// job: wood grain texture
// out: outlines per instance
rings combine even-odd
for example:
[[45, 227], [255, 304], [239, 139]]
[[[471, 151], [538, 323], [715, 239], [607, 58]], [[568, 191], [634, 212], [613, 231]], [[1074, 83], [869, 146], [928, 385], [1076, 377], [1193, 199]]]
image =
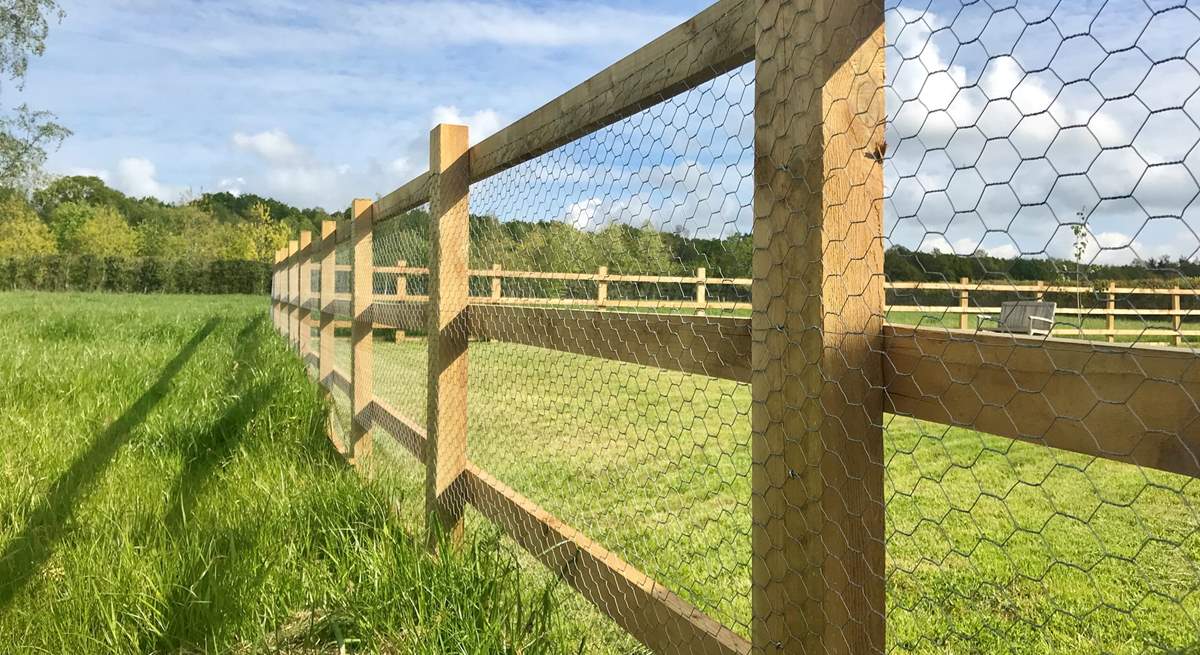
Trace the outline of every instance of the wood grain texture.
[[416, 208], [429, 200], [429, 187], [431, 176], [428, 171], [423, 173], [376, 201], [373, 205], [373, 213], [377, 224], [382, 223], [403, 213]]
[[883, 197], [882, 166], [877, 160], [884, 140], [883, 73], [883, 4], [875, 0], [817, 0], [800, 4], [782, 0], [758, 0], [756, 67], [752, 394], [752, 640], [756, 652], [876, 654], [885, 650], [885, 586], [881, 356], [884, 302], [881, 201]]
[[1186, 350], [1007, 335], [991, 335], [959, 330], [889, 326], [885, 330], [886, 353], [884, 370], [888, 411], [1052, 447], [1195, 477], [1200, 476], [1200, 356]]
[[373, 356], [372, 325], [369, 313], [373, 300], [373, 229], [372, 202], [364, 199], [355, 199], [352, 204], [351, 239], [353, 258], [351, 312], [352, 317], [351, 342], [351, 375], [352, 385], [351, 402], [350, 461], [357, 466], [365, 466], [371, 454], [372, 444], [369, 427], [360, 420], [373, 397]]
[[305, 356], [310, 352], [311, 330], [311, 324], [309, 304], [312, 295], [311, 286], [312, 233], [306, 230], [300, 232], [298, 242], [299, 246], [297, 268], [298, 291], [297, 296], [299, 305], [297, 322], [298, 326], [297, 340], [298, 350], [301, 355]]
[[428, 352], [427, 407], [426, 511], [429, 545], [433, 547], [438, 534], [448, 535], [453, 543], [462, 538], [463, 497], [452, 491], [466, 464], [467, 438], [468, 332], [466, 313], [468, 300], [469, 188], [468, 129], [464, 126], [444, 125], [435, 126], [430, 137], [430, 261], [427, 339]]
[[657, 653], [730, 655], [749, 653], [749, 643], [637, 569], [473, 464], [468, 464], [462, 478], [466, 498], [475, 508], [560, 578], [572, 586], [631, 635]]
[[318, 380], [324, 380], [329, 375], [335, 362], [335, 339], [334, 316], [332, 312], [333, 297], [335, 292], [335, 274], [334, 269], [336, 253], [336, 234], [337, 224], [333, 221], [322, 221], [320, 239], [320, 272], [319, 303], [320, 307], [319, 322], [319, 335]]
[[470, 152], [471, 182], [485, 179], [669, 98], [691, 87], [751, 61], [754, 51], [753, 0], [722, 0], [582, 83], [474, 146]]
[[745, 382], [750, 381], [750, 320], [737, 318], [536, 308], [472, 304], [468, 313], [471, 336], [627, 362], [636, 364]]
[[287, 332], [289, 345], [295, 349], [298, 345], [298, 336], [299, 332], [298, 325], [299, 312], [298, 303], [298, 295], [299, 277], [297, 267], [297, 257], [299, 250], [299, 240], [290, 240], [287, 247], [286, 271], [287, 283]]

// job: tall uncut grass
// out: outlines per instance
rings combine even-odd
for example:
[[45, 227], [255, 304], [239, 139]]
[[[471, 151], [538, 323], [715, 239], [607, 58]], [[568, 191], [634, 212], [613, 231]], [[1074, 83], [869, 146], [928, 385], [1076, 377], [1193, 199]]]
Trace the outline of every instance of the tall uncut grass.
[[553, 653], [580, 649], [580, 631], [557, 615], [559, 588], [527, 579], [493, 533], [476, 530], [460, 552], [444, 547], [436, 558], [426, 554], [413, 517], [396, 514], [396, 485], [366, 481], [345, 466], [326, 441], [324, 403], [300, 364], [270, 329], [264, 297], [187, 297], [0, 293], [0, 381], [0, 619], [0, 650], [5, 653], [246, 652]]

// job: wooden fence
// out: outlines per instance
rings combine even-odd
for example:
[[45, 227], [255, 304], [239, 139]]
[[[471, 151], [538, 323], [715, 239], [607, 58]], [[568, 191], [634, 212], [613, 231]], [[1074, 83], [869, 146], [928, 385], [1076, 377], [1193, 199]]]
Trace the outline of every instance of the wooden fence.
[[[811, 20], [782, 0], [723, 0], [570, 91], [471, 148], [464, 127], [440, 125], [432, 132], [430, 170], [380, 199], [354, 201], [350, 221], [323, 224], [319, 237], [304, 234], [276, 257], [272, 311], [277, 327], [316, 369], [321, 384], [350, 395], [352, 431], [344, 445], [354, 463], [369, 462], [373, 434], [389, 434], [425, 464], [427, 520], [450, 532], [461, 531], [463, 504], [471, 505], [645, 645], [660, 653], [810, 652], [883, 653], [885, 641], [882, 429], [885, 411], [1192, 477], [1200, 476], [1200, 360], [1191, 350], [995, 334], [970, 329], [968, 315], [996, 309], [971, 306], [969, 294], [976, 291], [1051, 292], [1051, 288], [955, 283], [920, 286], [960, 293], [958, 305], [934, 310], [961, 314], [960, 329], [885, 324], [883, 318], [882, 260], [882, 232], [880, 155], [845, 154], [844, 134], [862, 135], [855, 149], [882, 154], [882, 3], [877, 0], [817, 0], [810, 9], [829, 26], [803, 34], [781, 33], [778, 26]], [[749, 636], [736, 633], [478, 466], [467, 458], [468, 336], [736, 381], [752, 388], [752, 608]], [[468, 270], [468, 210], [471, 185], [752, 60], [756, 61], [755, 278], [665, 277]], [[372, 390], [372, 326], [424, 331], [428, 336], [428, 414], [425, 426], [389, 407]], [[373, 228], [428, 201], [431, 215], [430, 269], [373, 267]], [[577, 280], [597, 283], [596, 297], [553, 300], [504, 296], [498, 284], [487, 297], [468, 297], [470, 278]], [[695, 284], [695, 296], [682, 301], [619, 301], [606, 296], [612, 282]], [[780, 51], [853, 63], [851, 78], [836, 67], [793, 83], [781, 83]], [[375, 296], [375, 273], [429, 276], [428, 295]], [[353, 326], [351, 371], [334, 366], [335, 319], [348, 318]], [[751, 317], [603, 311], [613, 305], [632, 308], [751, 309]], [[1136, 312], [1170, 317], [1181, 337], [1180, 297], [1192, 290], [1112, 289], [1109, 294], [1171, 294], [1174, 309]], [[335, 294], [337, 244], [347, 244], [354, 255], [349, 296]], [[722, 284], [752, 287], [750, 304], [709, 302], [705, 289]], [[811, 457], [802, 433], [820, 441], [818, 476], [793, 464]], [[1113, 319], [1124, 314], [1109, 297], [1105, 335], [1119, 336]], [[776, 240], [820, 251], [819, 267]], [[827, 127], [803, 143], [787, 124]], [[853, 96], [862, 110], [838, 114], [838, 101]], [[812, 428], [809, 418], [814, 411], [840, 417]], [[308, 325], [319, 327], [319, 352], [311, 352]], [[320, 270], [319, 294], [306, 283], [311, 269]], [[825, 290], [814, 296], [788, 292], [803, 287]], [[812, 167], [825, 186], [804, 181]], [[890, 307], [894, 311], [929, 311], [921, 307]], [[845, 438], [850, 430], [875, 437]], [[827, 380], [848, 380], [834, 390]], [[796, 357], [800, 350], [826, 356]], [[851, 385], [847, 371], [862, 373]]]
[[[1084, 337], [1101, 336], [1113, 342], [1115, 337], [1137, 337], [1145, 342], [1165, 337], [1179, 347], [1185, 337], [1200, 336], [1200, 329], [1184, 329], [1182, 320], [1197, 314], [1196, 310], [1183, 308], [1181, 300], [1200, 298], [1200, 289], [1180, 288], [1120, 287], [1112, 282], [1100, 291], [1097, 287], [1054, 283], [1018, 283], [974, 282], [964, 277], [958, 283], [885, 281], [884, 288], [890, 292], [936, 291], [957, 296], [959, 302], [953, 305], [903, 304], [886, 304], [886, 312], [912, 314], [934, 317], [957, 315], [959, 330], [979, 327], [970, 317], [982, 315], [997, 316], [1002, 308], [997, 305], [972, 304], [971, 292], [982, 292], [993, 296], [1004, 294], [1015, 300], [1043, 300], [1048, 294], [1081, 295], [1089, 299], [1103, 298], [1104, 307], [1056, 307], [1057, 314], [1072, 317], [1058, 320], [1052, 332], [1054, 336]], [[601, 309], [630, 309], [649, 308], [697, 312], [750, 312], [753, 306], [750, 302], [710, 300], [709, 287], [732, 287], [747, 290], [753, 285], [750, 278], [708, 277], [705, 268], [698, 268], [693, 275], [632, 275], [610, 274], [604, 266], [594, 273], [505, 270], [497, 263], [490, 269], [469, 269], [468, 277], [488, 280], [489, 295], [470, 295], [470, 302], [484, 304], [590, 307]], [[409, 277], [428, 277], [429, 268], [408, 266], [403, 261], [394, 266], [374, 266], [377, 289], [379, 276], [392, 277], [396, 293], [375, 293], [377, 301], [427, 301], [426, 295], [408, 293]], [[536, 296], [521, 288], [517, 295], [503, 293], [503, 280], [526, 280], [560, 282], [586, 282], [595, 285], [595, 292], [585, 297], [574, 293], [555, 296]], [[614, 297], [609, 290], [609, 284], [671, 286], [688, 293], [689, 299], [655, 298], [654, 292], [628, 297]], [[1169, 297], [1172, 308], [1136, 307], [1131, 299], [1135, 296]], [[1116, 320], [1124, 316], [1148, 324], [1143, 327], [1117, 328]], [[1104, 319], [1104, 328], [1084, 328], [1079, 321], [1089, 318]], [[1158, 320], [1171, 321], [1171, 328], [1149, 326], [1148, 321]], [[351, 265], [335, 266], [337, 272], [350, 272]], [[335, 294], [335, 299], [349, 300], [349, 294]]]

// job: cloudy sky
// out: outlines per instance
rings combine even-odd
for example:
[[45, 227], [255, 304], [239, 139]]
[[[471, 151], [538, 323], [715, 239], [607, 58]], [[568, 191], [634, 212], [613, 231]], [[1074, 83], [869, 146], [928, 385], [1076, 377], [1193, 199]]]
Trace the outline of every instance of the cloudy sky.
[[[351, 198], [384, 194], [427, 166], [426, 130], [436, 122], [466, 122], [476, 140], [511, 122], [706, 6], [706, 2], [609, 0], [598, 2], [491, 0], [308, 2], [297, 0], [110, 0], [100, 3], [71, 0], [66, 21], [52, 32], [46, 55], [31, 70], [23, 101], [55, 111], [76, 133], [50, 161], [57, 173], [96, 173], [128, 193], [172, 200], [189, 191], [253, 191], [305, 206], [344, 207]], [[1198, 254], [1200, 225], [1200, 127], [1200, 22], [1193, 11], [1170, 0], [1013, 0], [965, 5], [947, 0], [887, 2], [887, 139], [885, 228], [889, 243], [927, 250], [1069, 257], [1073, 249], [1072, 224], [1086, 221], [1085, 260], [1101, 262]], [[473, 208], [509, 218], [557, 219], [590, 229], [619, 220], [712, 237], [750, 230], [753, 66], [747, 66], [497, 177], [473, 189]]]
[[181, 191], [243, 190], [272, 195], [296, 204], [341, 208], [353, 197], [385, 193], [426, 168], [428, 127], [439, 121], [468, 123], [477, 137], [492, 132], [541, 104], [705, 6], [703, 2], [615, 0], [603, 2], [523, 2], [514, 0], [358, 1], [275, 0], [63, 0], [67, 18], [52, 30], [45, 56], [33, 63], [22, 100], [53, 111], [76, 133], [49, 162], [56, 172], [97, 172], [128, 193], [174, 199]]

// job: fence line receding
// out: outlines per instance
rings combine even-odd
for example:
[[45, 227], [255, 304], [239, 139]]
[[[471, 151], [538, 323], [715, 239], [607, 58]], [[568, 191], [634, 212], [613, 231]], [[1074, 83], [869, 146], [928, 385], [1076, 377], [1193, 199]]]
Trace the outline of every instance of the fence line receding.
[[[429, 170], [378, 200], [355, 200], [348, 219], [302, 235], [276, 256], [271, 314], [331, 398], [331, 434], [357, 466], [406, 469], [431, 534], [458, 536], [476, 520], [490, 522], [638, 643], [663, 653], [1184, 652], [1200, 643], [1200, 360], [1189, 345], [1200, 332], [1195, 323], [1200, 87], [1196, 58], [1200, 19], [1187, 7], [1113, 3], [1096, 6], [749, 0], [723, 0], [546, 105], [476, 144], [462, 125], [433, 128]], [[600, 639], [619, 639], [594, 615], [576, 609]]]

